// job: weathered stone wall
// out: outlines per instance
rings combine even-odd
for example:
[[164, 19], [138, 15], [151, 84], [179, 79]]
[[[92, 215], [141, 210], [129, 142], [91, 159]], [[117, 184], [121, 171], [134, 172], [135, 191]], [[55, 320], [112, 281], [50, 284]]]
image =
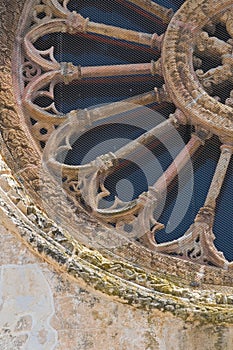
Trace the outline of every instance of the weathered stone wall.
[[0, 265], [0, 349], [5, 350], [40, 350], [127, 350], [197, 350], [201, 349], [208, 350], [232, 350], [233, 334], [233, 326], [229, 327], [214, 325], [206, 325], [202, 326], [197, 322], [188, 322], [175, 318], [172, 314], [155, 311], [150, 312], [119, 303], [89, 289], [73, 280], [66, 275], [56, 271], [53, 267], [30, 252], [14, 235], [1, 225], [0, 232], [0, 244], [1, 248]]

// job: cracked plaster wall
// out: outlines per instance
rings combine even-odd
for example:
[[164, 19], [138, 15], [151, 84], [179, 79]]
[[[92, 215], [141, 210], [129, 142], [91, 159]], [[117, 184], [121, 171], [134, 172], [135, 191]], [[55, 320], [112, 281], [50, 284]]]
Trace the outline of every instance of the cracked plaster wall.
[[10, 232], [1, 225], [0, 232], [0, 244], [1, 248], [0, 267], [0, 350], [7, 350], [65, 350], [143, 350], [197, 350], [201, 349], [208, 350], [232, 350], [233, 338], [233, 327], [213, 326], [188, 323], [176, 318], [170, 314], [157, 311], [149, 312], [118, 303], [103, 295], [87, 289], [60, 272], [55, 271], [53, 267], [35, 256]]

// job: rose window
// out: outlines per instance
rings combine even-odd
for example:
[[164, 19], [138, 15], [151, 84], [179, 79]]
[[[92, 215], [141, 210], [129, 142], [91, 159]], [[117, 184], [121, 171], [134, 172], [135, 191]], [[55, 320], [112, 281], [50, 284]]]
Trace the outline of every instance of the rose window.
[[[118, 241], [129, 240], [152, 251], [174, 256], [182, 259], [227, 269], [232, 267], [233, 252], [232, 231], [232, 163], [233, 141], [233, 20], [232, 1], [188, 0], [178, 8], [168, 9], [153, 1], [139, 0], [127, 0], [104, 1], [97, 5], [95, 1], [55, 0], [27, 1], [25, 10], [27, 14], [21, 21], [17, 39], [14, 62], [15, 81], [17, 100], [34, 148], [42, 156], [42, 173], [46, 172], [46, 181], [41, 174], [43, 184], [37, 187], [37, 192], [58, 220], [70, 220], [66, 215], [67, 210], [60, 202], [57, 192], [78, 218], [84, 217], [97, 225], [99, 232], [106, 232], [110, 241], [116, 239], [112, 232], [117, 232]], [[53, 183], [57, 193], [47, 199], [46, 188]], [[169, 219], [181, 216], [180, 222], [172, 224], [169, 230]], [[85, 156], [99, 145], [99, 149], [84, 160]], [[125, 181], [125, 190], [117, 190], [117, 186]], [[228, 241], [227, 249], [222, 243]]]

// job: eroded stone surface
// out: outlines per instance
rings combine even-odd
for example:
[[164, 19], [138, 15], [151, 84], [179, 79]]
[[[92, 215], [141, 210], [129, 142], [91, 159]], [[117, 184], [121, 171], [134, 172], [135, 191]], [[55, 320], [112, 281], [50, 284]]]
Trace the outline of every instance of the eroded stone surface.
[[54, 313], [54, 307], [52, 294], [48, 284], [44, 276], [37, 264], [29, 265], [3, 265], [1, 268], [0, 295], [0, 327], [1, 331], [0, 340], [8, 350], [14, 343], [15, 349], [35, 350], [50, 349], [55, 349], [57, 334], [54, 328], [51, 327], [50, 320]]
[[[49, 320], [45, 325], [53, 335], [54, 346], [41, 345], [40, 350], [121, 350], [143, 349], [148, 350], [198, 350], [202, 348], [206, 350], [232, 350], [233, 332], [233, 327], [225, 325], [202, 325], [192, 317], [186, 322], [167, 313], [156, 311], [147, 311], [124, 305], [86, 288], [62, 273], [55, 271], [53, 267], [32, 254], [29, 250], [25, 251], [25, 246], [1, 225], [0, 228], [1, 250], [2, 259], [1, 264], [1, 282], [6, 281], [3, 289], [1, 284], [1, 298], [0, 315], [9, 304], [14, 313], [6, 316], [10, 321], [8, 326], [2, 326], [2, 317], [0, 317], [1, 328], [0, 345], [1, 350], [25, 350], [38, 349], [34, 347], [25, 347], [33, 330], [33, 319], [38, 319], [38, 313], [34, 314], [36, 309]], [[20, 311], [21, 304], [17, 307], [17, 298], [22, 300], [22, 292], [26, 295], [26, 301], [35, 299], [39, 291], [40, 295], [36, 303], [26, 305], [24, 312]], [[38, 339], [42, 344], [48, 333], [41, 328], [37, 335], [33, 333], [32, 340]], [[10, 265], [9, 261], [14, 250], [14, 265]], [[42, 299], [46, 302], [40, 303], [39, 309], [39, 303]], [[4, 259], [8, 264], [4, 266]], [[43, 299], [43, 295], [48, 297]]]

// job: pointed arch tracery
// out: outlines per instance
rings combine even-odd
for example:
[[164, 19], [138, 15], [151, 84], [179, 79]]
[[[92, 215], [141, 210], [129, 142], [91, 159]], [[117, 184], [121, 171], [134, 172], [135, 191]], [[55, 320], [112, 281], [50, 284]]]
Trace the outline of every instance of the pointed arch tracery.
[[[155, 251], [178, 256], [184, 259], [225, 268], [232, 265], [215, 246], [213, 228], [217, 200], [221, 191], [233, 151], [233, 114], [232, 110], [233, 74], [233, 30], [232, 0], [219, 1], [187, 0], [176, 13], [151, 1], [118, 1], [124, 6], [133, 6], [143, 14], [153, 16], [162, 21], [164, 26], [164, 34], [141, 32], [92, 21], [79, 13], [69, 9], [69, 0], [42, 0], [40, 1], [28, 1], [27, 11], [28, 19], [20, 29], [20, 43], [21, 63], [18, 80], [18, 94], [26, 123], [34, 140], [35, 146], [44, 156], [51, 173], [55, 175], [62, 173], [64, 189], [72, 202], [88, 211], [100, 221], [125, 231], [129, 224], [134, 233], [140, 232], [140, 242]], [[199, 150], [212, 135], [216, 135], [221, 143], [221, 154], [204, 205], [199, 211], [192, 225], [182, 237], [174, 241], [158, 244], [156, 240], [156, 233], [163, 225], [154, 219], [153, 213], [164, 191], [194, 154]], [[122, 202], [117, 198], [111, 207], [106, 210], [99, 207], [100, 199], [109, 194], [104, 184], [106, 177], [128, 153], [136, 150], [139, 144], [148, 144], [152, 136], [159, 137], [168, 131], [171, 126], [177, 129], [182, 125], [191, 125], [193, 129], [190, 139], [160, 178], [136, 199], [130, 202]], [[72, 147], [71, 140], [75, 130], [82, 130], [83, 126], [87, 125], [121, 112], [128, 112], [140, 106], [159, 105], [163, 103], [174, 105], [175, 112], [165, 121], [114, 153], [104, 154], [85, 166], [71, 166], [59, 161], [60, 153]], [[56, 57], [54, 45], [41, 50], [37, 44], [38, 40], [54, 33], [67, 34], [95, 40], [110, 40], [121, 47], [142, 50], [154, 55], [154, 59], [141, 63], [95, 66], [83, 66], [61, 61]], [[98, 108], [72, 110], [67, 113], [60, 112], [56, 105], [56, 85], [61, 84], [69, 85], [101, 78], [135, 79], [141, 76], [155, 81], [154, 89]], [[226, 38], [219, 38], [218, 30], [220, 24], [226, 32]], [[85, 185], [88, 190], [85, 195], [88, 200], [84, 201], [80, 188]], [[226, 88], [230, 90], [228, 96], [223, 98], [220, 90]], [[206, 67], [206, 61], [209, 57], [214, 67]], [[158, 79], [163, 82], [159, 87], [155, 85]], [[61, 124], [57, 132], [53, 132]]]

